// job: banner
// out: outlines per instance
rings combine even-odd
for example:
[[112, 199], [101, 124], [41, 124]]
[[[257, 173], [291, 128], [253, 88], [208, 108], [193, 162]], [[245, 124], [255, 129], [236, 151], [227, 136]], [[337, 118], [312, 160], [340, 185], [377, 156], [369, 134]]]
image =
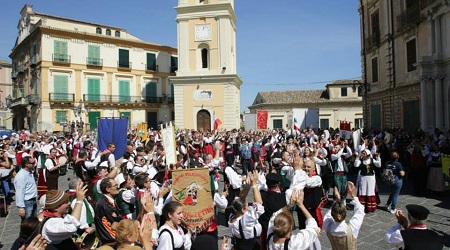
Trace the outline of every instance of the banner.
[[351, 137], [352, 135], [351, 128], [350, 124], [352, 123], [345, 121], [340, 121], [340, 137], [343, 139], [349, 140]]
[[165, 155], [166, 166], [168, 166], [171, 164], [175, 164], [177, 161], [176, 149], [175, 142], [175, 136], [174, 129], [172, 125], [172, 123], [171, 123], [165, 128], [164, 129], [162, 124], [161, 127], [161, 132]]
[[352, 133], [353, 145], [353, 149], [356, 151], [357, 150], [359, 145], [361, 145], [361, 131], [362, 130], [358, 129]]
[[257, 129], [267, 129], [268, 113], [268, 111], [266, 110], [258, 110], [257, 113]]
[[199, 168], [201, 169], [177, 170], [172, 172], [172, 191], [173, 199], [183, 204], [184, 221], [191, 227], [195, 228], [198, 233], [209, 227], [211, 221], [214, 215], [214, 207], [212, 199], [209, 171], [209, 168]]
[[147, 123], [139, 123], [141, 124], [137, 124], [137, 129], [136, 127], [137, 136], [138, 134], [141, 138], [141, 141], [145, 142], [146, 145], [148, 138], [148, 132]]
[[122, 157], [126, 150], [127, 137], [128, 125], [128, 118], [99, 118], [98, 123], [98, 148], [100, 152], [106, 149], [109, 142], [114, 142], [116, 147], [113, 153], [116, 160]]

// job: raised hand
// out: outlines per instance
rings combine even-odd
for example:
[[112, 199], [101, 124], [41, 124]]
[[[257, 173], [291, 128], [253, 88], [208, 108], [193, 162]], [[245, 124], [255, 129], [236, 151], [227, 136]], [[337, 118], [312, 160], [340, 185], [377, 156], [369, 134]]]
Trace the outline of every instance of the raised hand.
[[154, 210], [154, 204], [153, 199], [150, 193], [151, 192], [145, 192], [141, 199], [141, 204], [145, 211], [146, 212], [153, 212]]
[[78, 182], [76, 188], [76, 195], [77, 201], [83, 201], [85, 198], [87, 190], [87, 186], [82, 182]]

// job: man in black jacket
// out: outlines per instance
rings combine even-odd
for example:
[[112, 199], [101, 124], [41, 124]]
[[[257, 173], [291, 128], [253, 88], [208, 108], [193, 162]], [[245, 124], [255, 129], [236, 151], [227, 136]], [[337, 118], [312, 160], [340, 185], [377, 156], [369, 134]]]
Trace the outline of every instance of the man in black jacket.
[[118, 186], [115, 180], [111, 178], [104, 178], [101, 182], [100, 186], [103, 196], [97, 203], [95, 209], [95, 226], [99, 237], [103, 245], [114, 246], [116, 243], [115, 232], [112, 228], [113, 222], [120, 222], [121, 218], [120, 214], [116, 206], [114, 201], [114, 197], [119, 193]]

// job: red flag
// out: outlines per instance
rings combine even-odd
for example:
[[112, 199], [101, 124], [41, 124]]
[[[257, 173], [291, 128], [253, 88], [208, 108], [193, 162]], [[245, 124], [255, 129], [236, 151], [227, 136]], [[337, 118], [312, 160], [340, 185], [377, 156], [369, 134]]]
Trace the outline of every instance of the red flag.
[[298, 129], [300, 128], [297, 122], [297, 120], [295, 116], [293, 119], [294, 126], [293, 124], [294, 130], [298, 131], [296, 130], [300, 130]]
[[214, 123], [214, 130], [218, 130], [217, 129], [222, 123], [220, 119], [216, 117], [216, 116], [215, 112], [213, 115]]

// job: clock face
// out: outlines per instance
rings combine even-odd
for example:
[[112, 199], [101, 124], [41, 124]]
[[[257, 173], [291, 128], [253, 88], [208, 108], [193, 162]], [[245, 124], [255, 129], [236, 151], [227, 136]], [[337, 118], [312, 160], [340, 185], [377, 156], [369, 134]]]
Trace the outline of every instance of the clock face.
[[196, 38], [199, 40], [205, 40], [210, 39], [211, 32], [210, 30], [210, 26], [208, 25], [198, 25], [200, 26], [196, 26]]

